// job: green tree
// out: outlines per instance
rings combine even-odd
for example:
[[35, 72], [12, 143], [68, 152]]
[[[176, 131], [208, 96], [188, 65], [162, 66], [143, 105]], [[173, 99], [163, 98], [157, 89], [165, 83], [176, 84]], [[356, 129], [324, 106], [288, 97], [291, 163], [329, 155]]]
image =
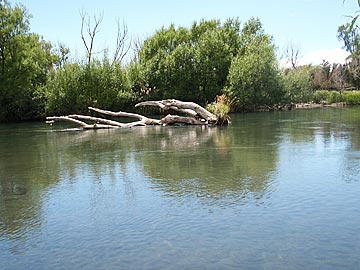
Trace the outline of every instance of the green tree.
[[238, 109], [255, 106], [264, 105], [271, 105], [280, 102], [283, 95], [283, 91], [280, 80], [280, 75], [277, 64], [275, 52], [275, 48], [269, 35], [265, 34], [259, 19], [250, 19], [245, 25], [241, 33], [242, 45], [240, 52], [232, 61], [229, 72], [227, 85], [224, 91], [227, 96], [235, 99], [235, 105]]
[[308, 102], [312, 99], [313, 95], [313, 91], [314, 73], [317, 69], [309, 65], [305, 66], [301, 66], [294, 69], [289, 69], [284, 72], [283, 77], [283, 83], [285, 91], [286, 97], [287, 102], [299, 103], [304, 102]]
[[136, 91], [144, 99], [154, 99], [175, 98], [194, 101], [203, 104], [213, 101], [216, 95], [220, 94], [221, 90], [225, 84], [232, 57], [237, 54], [240, 43], [239, 35], [240, 27], [240, 22], [236, 19], [234, 20], [229, 20], [222, 24], [217, 20], [195, 22], [190, 29], [182, 27], [177, 28], [173, 25], [167, 28], [163, 28], [155, 33], [152, 37], [148, 38], [138, 52], [137, 61], [133, 62], [130, 68], [132, 74], [137, 74], [137, 76], [130, 75], [138, 80], [141, 83], [133, 83], [137, 87]]
[[357, 27], [351, 27], [351, 23], [346, 23], [346, 24], [339, 26], [337, 35], [338, 39], [344, 43], [344, 48], [352, 55], [356, 54], [357, 56], [360, 52], [360, 43], [359, 28]]
[[61, 69], [53, 70], [50, 75], [47, 83], [45, 87], [45, 92], [47, 97], [46, 110], [46, 114], [54, 114], [61, 115], [75, 113], [82, 113], [87, 112], [87, 106], [99, 107], [114, 110], [126, 109], [130, 107], [134, 104], [134, 95], [130, 92], [127, 74], [126, 70], [122, 67], [120, 62], [116, 62], [112, 66], [109, 59], [105, 57], [102, 61], [93, 59], [90, 63], [83, 65], [76, 63], [66, 63]]
[[[350, 53], [349, 60], [346, 71], [346, 74], [352, 84], [356, 87], [360, 87], [360, 42], [359, 27], [357, 23], [358, 18], [360, 14], [358, 14], [360, 10], [356, 10], [355, 16], [349, 16], [353, 19], [349, 22], [338, 27], [338, 31], [337, 35], [338, 39], [344, 43], [344, 48]], [[357, 0], [359, 8], [360, 6], [360, 1]]]
[[28, 119], [38, 117], [43, 114], [44, 104], [44, 94], [40, 89], [46, 82], [47, 76], [57, 58], [51, 51], [52, 47], [51, 44], [43, 40], [39, 35], [29, 32], [29, 20], [31, 17], [23, 5], [17, 5], [13, 8], [10, 3], [6, 1], [1, 1], [0, 4], [0, 121]]

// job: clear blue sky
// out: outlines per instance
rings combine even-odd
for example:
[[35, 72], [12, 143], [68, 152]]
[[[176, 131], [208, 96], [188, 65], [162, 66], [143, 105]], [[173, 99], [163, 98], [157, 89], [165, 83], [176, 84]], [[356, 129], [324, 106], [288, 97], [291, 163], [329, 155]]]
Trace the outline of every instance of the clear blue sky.
[[258, 17], [263, 24], [266, 32], [274, 37], [275, 44], [280, 53], [290, 41], [299, 47], [303, 56], [318, 50], [341, 48], [342, 44], [336, 39], [337, 29], [339, 25], [350, 20], [345, 15], [352, 15], [358, 8], [357, 0], [346, 0], [343, 5], [343, 0], [251, 0], [247, 1], [241, 0], [183, 0], [179, 1], [161, 0], [146, 1], [142, 0], [67, 0], [58, 1], [49, 0], [18, 0], [11, 3], [23, 3], [29, 10], [33, 17], [31, 21], [31, 31], [42, 35], [44, 39], [56, 44], [60, 41], [70, 48], [73, 56], [84, 56], [84, 48], [80, 37], [81, 19], [79, 14], [81, 9], [91, 15], [103, 14], [103, 20], [100, 26], [96, 42], [98, 48], [107, 47], [111, 50], [115, 45], [116, 38], [117, 20], [124, 21], [128, 28], [130, 35], [142, 38], [150, 35], [163, 26], [167, 26], [173, 23], [177, 26], [191, 26], [192, 22], [204, 19], [219, 19], [223, 22], [228, 18], [239, 18], [243, 23], [252, 17]]

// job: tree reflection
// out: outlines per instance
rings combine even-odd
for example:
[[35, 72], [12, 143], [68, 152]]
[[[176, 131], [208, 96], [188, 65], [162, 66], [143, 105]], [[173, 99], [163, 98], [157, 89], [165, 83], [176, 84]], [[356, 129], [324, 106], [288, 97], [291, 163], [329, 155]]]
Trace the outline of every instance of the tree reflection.
[[[72, 183], [84, 178], [98, 185], [122, 185], [121, 192], [124, 199], [135, 200], [141, 188], [146, 190], [148, 183], [152, 190], [163, 196], [184, 200], [188, 198], [206, 204], [214, 204], [218, 205], [244, 203], [250, 200], [260, 203], [264, 196], [269, 196], [276, 187], [275, 177], [278, 165], [279, 146], [285, 141], [295, 144], [321, 142], [326, 146], [342, 140], [350, 150], [343, 157], [344, 181], [353, 181], [357, 178], [359, 171], [356, 167], [359, 159], [358, 151], [360, 147], [360, 110], [356, 108], [347, 108], [339, 110], [335, 109], [237, 115], [233, 116], [233, 124], [226, 128], [197, 126], [161, 127], [141, 127], [129, 129], [87, 131], [69, 130], [59, 132], [57, 127], [52, 130], [42, 124], [0, 126], [0, 221], [0, 237], [23, 237], [26, 232], [41, 227], [44, 200], [50, 191], [65, 181]], [[133, 174], [141, 174], [146, 180], [146, 184], [140, 184], [134, 180]], [[92, 191], [98, 196], [103, 196], [100, 189]]]
[[210, 198], [219, 200], [232, 198], [238, 200], [245, 197], [259, 198], [263, 196], [272, 181], [271, 175], [276, 166], [278, 137], [276, 131], [270, 131], [271, 126], [263, 125], [251, 125], [246, 127], [210, 128], [178, 128], [164, 130], [163, 136], [149, 145], [154, 151], [137, 157], [144, 167], [144, 173], [150, 176], [154, 188], [160, 190], [169, 196], [193, 196], [201, 198]]

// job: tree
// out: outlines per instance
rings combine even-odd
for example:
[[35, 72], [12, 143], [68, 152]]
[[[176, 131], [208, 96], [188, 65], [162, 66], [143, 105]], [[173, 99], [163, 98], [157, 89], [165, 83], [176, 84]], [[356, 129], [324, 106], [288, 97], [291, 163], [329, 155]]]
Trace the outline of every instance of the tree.
[[340, 41], [343, 41], [344, 45], [344, 49], [350, 53], [352, 55], [358, 55], [360, 52], [360, 43], [359, 28], [357, 27], [351, 27], [351, 23], [347, 23], [338, 27], [338, 32], [337, 36]]
[[241, 34], [243, 47], [241, 49], [241, 53], [234, 57], [231, 64], [228, 77], [227, 85], [224, 91], [227, 96], [235, 99], [235, 104], [239, 109], [262, 105], [271, 105], [280, 102], [283, 95], [275, 52], [275, 48], [269, 35], [265, 34], [259, 19], [251, 19], [244, 27]]
[[290, 63], [292, 68], [295, 69], [297, 68], [300, 55], [300, 50], [298, 46], [296, 46], [293, 42], [289, 42], [284, 51], [284, 56], [286, 57], [287, 63]]
[[44, 95], [40, 88], [46, 83], [47, 75], [52, 68], [53, 64], [57, 61], [57, 56], [52, 53], [52, 45], [42, 39], [39, 35], [29, 32], [30, 27], [29, 22], [31, 17], [24, 6], [20, 4], [13, 6], [7, 1], [2, 1], [0, 4], [0, 121], [26, 119], [38, 117], [43, 114], [44, 104]]
[[[297, 103], [308, 102], [311, 100], [313, 91], [313, 76], [315, 68], [309, 65], [301, 66], [296, 69], [292, 69], [286, 70], [283, 76], [283, 82], [286, 98], [288, 102]], [[321, 78], [321, 83], [329, 80]], [[320, 72], [318, 75], [320, 76]], [[327, 75], [321, 74], [325, 76]]]
[[[345, 49], [351, 54], [348, 59], [348, 63], [346, 73], [354, 86], [359, 87], [360, 85], [360, 42], [359, 27], [357, 22], [359, 15], [360, 10], [358, 10], [354, 13], [358, 15], [348, 16], [352, 19], [352, 21], [338, 27], [338, 34], [337, 36], [339, 40], [343, 41]], [[359, 8], [360, 6], [360, 1], [357, 1]], [[345, 0], [343, 0], [344, 4]]]
[[[91, 61], [93, 54], [100, 53], [98, 52], [93, 52], [95, 39], [96, 34], [99, 32], [98, 28], [101, 23], [103, 19], [103, 15], [97, 16], [99, 17], [94, 16], [94, 25], [92, 28], [90, 18], [85, 11], [80, 13], [82, 23], [81, 24], [81, 38], [85, 47], [87, 55], [87, 63], [89, 64]], [[85, 32], [84, 28], [86, 28], [86, 34], [83, 32]]]
[[217, 20], [202, 21], [193, 23], [192, 27], [188, 29], [183, 27], [176, 28], [173, 24], [167, 28], [164, 27], [158, 31], [151, 37], [144, 41], [143, 45], [138, 52], [138, 56], [131, 66], [131, 70], [143, 77], [137, 77], [140, 83], [135, 83], [138, 87], [141, 85], [147, 89], [135, 89], [143, 99], [160, 99], [173, 98], [197, 102], [203, 105], [207, 103], [212, 102], [221, 91], [225, 84], [232, 57], [237, 54], [240, 43], [239, 33], [240, 29], [240, 22], [235, 18], [234, 20], [227, 20], [223, 25]]

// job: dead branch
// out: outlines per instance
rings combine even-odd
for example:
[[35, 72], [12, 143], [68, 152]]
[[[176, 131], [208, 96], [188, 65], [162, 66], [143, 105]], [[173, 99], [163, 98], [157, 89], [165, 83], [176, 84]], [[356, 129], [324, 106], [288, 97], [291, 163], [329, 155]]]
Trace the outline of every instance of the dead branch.
[[102, 129], [115, 128], [117, 127], [112, 125], [96, 124], [98, 123], [92, 124], [88, 124], [82, 121], [72, 118], [68, 116], [57, 116], [59, 117], [53, 116], [55, 117], [47, 117], [46, 120], [55, 121], [64, 121], [73, 123], [79, 125], [81, 128], [86, 129]]
[[[94, 16], [94, 24], [95, 24], [91, 29], [91, 25], [90, 18], [85, 11], [81, 11], [80, 14], [82, 23], [81, 24], [81, 38], [85, 47], [87, 54], [88, 63], [92, 62], [91, 61], [91, 58], [93, 54], [93, 48], [96, 34], [99, 32], [98, 28], [103, 19], [103, 13], [102, 15], [101, 13], [99, 17]], [[87, 41], [85, 37], [84, 31], [84, 27], [85, 21], [87, 18], [86, 25], [86, 29], [89, 40]]]
[[[73, 114], [74, 115], [47, 117], [48, 123], [51, 124], [55, 121], [67, 121], [78, 125], [84, 129], [94, 129], [117, 128], [121, 127], [124, 128], [129, 128], [137, 126], [156, 125], [162, 125], [164, 126], [178, 123], [182, 124], [201, 125], [216, 124], [216, 116], [197, 104], [192, 102], [184, 102], [173, 99], [157, 101], [148, 101], [137, 104], [135, 107], [152, 105], [153, 106], [157, 106], [165, 110], [171, 109], [191, 116], [168, 115], [160, 119], [149, 118], [140, 114], [124, 112], [120, 111], [116, 112], [100, 109], [92, 107], [88, 107], [89, 110], [102, 114], [117, 117], [124, 117], [137, 119], [137, 121], [127, 123], [123, 123], [113, 120], [90, 116]], [[89, 124], [83, 121], [93, 122]]]
[[206, 120], [206, 124], [211, 124], [216, 123], [217, 119], [215, 115], [211, 113], [207, 110], [201, 106], [193, 102], [185, 102], [173, 99], [166, 99], [168, 100], [156, 101], [147, 101], [136, 104], [135, 107], [152, 105], [150, 106], [158, 106], [163, 109], [166, 110], [172, 109], [174, 110], [183, 112], [188, 114], [192, 116], [193, 117], [198, 117]]
[[98, 109], [99, 108], [88, 107], [88, 109], [102, 114], [118, 117], [123, 117], [134, 118], [139, 120], [145, 124], [148, 125], [157, 125], [159, 124], [159, 120], [155, 119], [152, 119], [139, 114], [123, 112], [119, 111], [120, 112], [114, 112], [106, 110]]
[[144, 101], [146, 102], [142, 102], [135, 105], [135, 107], [146, 106], [157, 106], [164, 110], [172, 110], [176, 111], [189, 115], [193, 117], [198, 117], [198, 113], [191, 109], [181, 109], [176, 106], [170, 105], [169, 107], [169, 104], [163, 101]]
[[123, 22], [123, 25], [121, 29], [119, 19], [117, 22], [117, 38], [115, 51], [112, 63], [111, 64], [112, 67], [115, 63], [116, 62], [120, 61], [121, 62], [125, 56], [126, 56], [129, 51], [131, 47], [131, 42], [128, 43], [128, 45], [126, 45], [126, 42], [128, 38], [128, 29], [127, 25]]
[[160, 124], [161, 124], [164, 126], [175, 123], [180, 123], [194, 125], [204, 125], [204, 121], [199, 120], [192, 117], [182, 117], [184, 116], [170, 115], [170, 114], [160, 120]]
[[287, 61], [288, 62], [290, 62], [292, 68], [295, 69], [297, 68], [300, 56], [300, 50], [298, 46], [295, 43], [291, 42], [286, 46], [284, 53]]
[[125, 127], [126, 125], [122, 123], [115, 121], [102, 118], [88, 116], [82, 115], [78, 115], [74, 114], [76, 115], [69, 115], [68, 117], [73, 119], [84, 120], [92, 121], [93, 122], [99, 124], [99, 123], [113, 126], [118, 127]]

